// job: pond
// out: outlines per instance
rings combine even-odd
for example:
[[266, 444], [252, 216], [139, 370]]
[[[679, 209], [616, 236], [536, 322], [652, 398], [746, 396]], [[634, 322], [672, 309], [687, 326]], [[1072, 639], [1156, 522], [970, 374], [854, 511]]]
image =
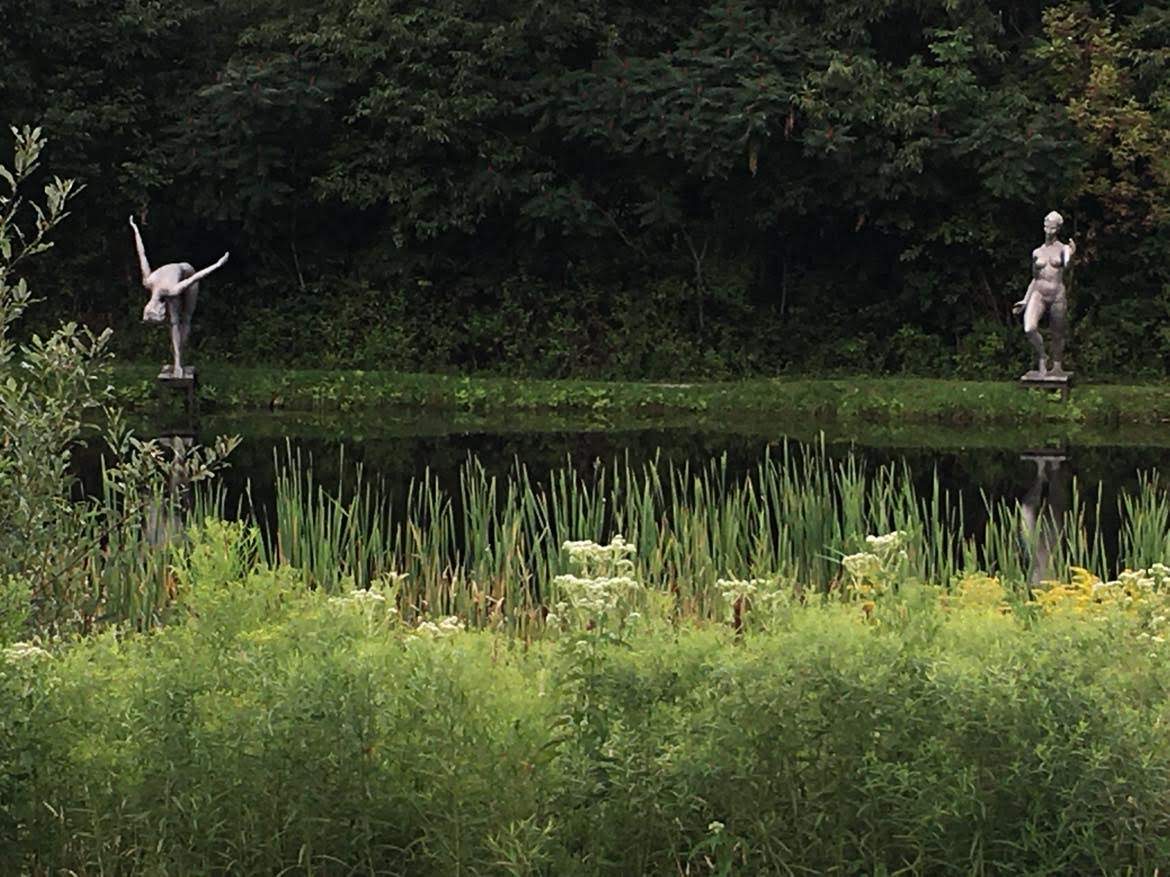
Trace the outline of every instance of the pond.
[[[671, 599], [681, 616], [715, 619], [727, 614], [726, 588], [759, 581], [772, 592], [822, 592], [855, 586], [842, 558], [870, 550], [866, 536], [905, 531], [905, 552], [881, 558], [884, 575], [946, 585], [976, 570], [988, 571], [1025, 600], [1039, 582], [1069, 577], [1077, 566], [1109, 578], [1123, 568], [1142, 569], [1170, 558], [1170, 494], [1147, 480], [1170, 463], [1170, 430], [1164, 428], [1088, 429], [945, 428], [687, 417], [604, 420], [594, 417], [495, 417], [390, 409], [376, 413], [314, 414], [271, 412], [203, 417], [193, 435], [202, 444], [229, 433], [243, 439], [217, 483], [223, 517], [249, 517], [260, 525], [259, 559], [295, 568], [304, 583], [328, 591], [391, 585], [404, 618], [460, 617], [470, 624], [536, 632], [560, 596], [559, 577], [572, 571], [565, 541], [628, 539], [637, 580]], [[183, 546], [183, 510], [207, 499], [182, 488], [156, 500], [120, 541], [132, 549], [90, 559], [104, 614], [146, 625], [159, 619], [173, 593], [172, 548]], [[76, 457], [83, 488], [97, 490], [100, 459], [91, 451]], [[143, 421], [138, 434], [177, 437], [183, 430]]]
[[[1140, 476], [1170, 466], [1170, 427], [1093, 428], [1062, 434], [1058, 428], [898, 426], [758, 420], [727, 421], [681, 416], [640, 420], [609, 421], [586, 417], [444, 415], [426, 411], [392, 409], [385, 412], [314, 414], [291, 412], [265, 412], [203, 417], [194, 429], [197, 441], [208, 442], [218, 435], [235, 434], [243, 439], [222, 476], [231, 509], [246, 493], [260, 517], [269, 514], [274, 504], [274, 480], [278, 462], [298, 453], [303, 465], [310, 462], [317, 482], [330, 487], [351, 479], [357, 465], [391, 497], [403, 497], [411, 484], [429, 476], [450, 493], [458, 493], [460, 468], [473, 456], [489, 474], [504, 480], [521, 461], [535, 482], [544, 479], [550, 471], [567, 467], [587, 477], [595, 467], [628, 462], [636, 468], [655, 459], [699, 469], [723, 457], [729, 478], [742, 478], [756, 468], [765, 454], [776, 455], [785, 444], [798, 450], [823, 443], [828, 456], [839, 459], [854, 455], [871, 468], [892, 463], [905, 466], [916, 486], [926, 494], [936, 476], [942, 488], [963, 499], [967, 530], [977, 530], [988, 499], [1061, 505], [1074, 486], [1084, 498], [1100, 494], [1100, 524], [1106, 546], [1116, 545], [1118, 493], [1138, 490]], [[144, 419], [135, 426], [140, 435], [167, 434], [191, 429]], [[99, 470], [95, 454], [80, 457], [80, 473], [89, 490], [97, 484]]]

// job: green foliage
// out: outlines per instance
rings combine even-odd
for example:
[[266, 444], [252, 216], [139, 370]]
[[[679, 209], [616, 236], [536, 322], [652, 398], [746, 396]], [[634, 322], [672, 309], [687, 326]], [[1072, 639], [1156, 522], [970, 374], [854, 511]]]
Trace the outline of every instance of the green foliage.
[[19, 640], [27, 628], [30, 613], [31, 593], [24, 577], [7, 574], [0, 582], [0, 647]]
[[[114, 544], [110, 554], [151, 561], [144, 569], [94, 557], [88, 562], [118, 585], [107, 588], [109, 616], [143, 625], [173, 616], [200, 579], [231, 578], [258, 563], [292, 567], [303, 584], [336, 596], [354, 588], [393, 586], [397, 609], [408, 622], [456, 616], [471, 626], [534, 635], [553, 627], [621, 638], [637, 617], [727, 620], [741, 627], [745, 605], [780, 610], [803, 593], [832, 593], [859, 584], [843, 573], [838, 559], [874, 551], [875, 533], [901, 531], [897, 566], [884, 566], [884, 584], [869, 576], [866, 586], [880, 592], [892, 578], [950, 584], [971, 568], [989, 570], [1017, 595], [1027, 594], [1033, 580], [1037, 525], [1011, 495], [973, 505], [938, 472], [915, 471], [905, 464], [866, 465], [860, 457], [832, 457], [823, 445], [785, 444], [734, 476], [725, 456], [699, 464], [676, 464], [666, 455], [598, 464], [585, 474], [561, 461], [527, 460], [500, 478], [474, 458], [455, 460], [420, 477], [405, 474], [392, 491], [341, 456], [331, 461], [304, 457], [299, 451], [256, 464], [273, 467], [273, 496], [253, 509], [242, 509], [245, 520], [234, 529], [196, 530], [208, 545], [198, 554], [177, 543], [165, 551], [146, 551], [136, 538]], [[1157, 479], [1119, 490], [1117, 503], [1074, 485], [1069, 505], [1046, 533], [1044, 565], [1058, 578], [1075, 566], [1111, 573], [1125, 564], [1151, 565], [1167, 551], [1162, 535], [1170, 518], [1170, 496]], [[582, 544], [601, 543], [619, 555], [575, 571], [572, 555]], [[223, 511], [222, 494], [196, 494], [195, 522]], [[857, 410], [873, 412], [872, 402], [858, 392]], [[1063, 409], [1065, 403], [1045, 398], [1041, 404]]]
[[[833, 421], [855, 429], [868, 424], [902, 429], [943, 425], [995, 424], [999, 430], [1049, 423], [1065, 434], [1118, 423], [1156, 425], [1170, 417], [1170, 399], [1158, 383], [1079, 385], [1070, 405], [1053, 404], [1047, 393], [1028, 393], [1001, 376], [1014, 370], [1004, 328], [985, 324], [977, 343], [982, 353], [960, 354], [958, 367], [985, 380], [848, 377], [825, 379], [749, 379], [725, 382], [620, 382], [533, 379], [333, 369], [277, 369], [209, 365], [202, 372], [201, 397], [206, 410], [253, 418], [260, 410], [314, 411], [319, 418], [341, 410], [369, 417], [385, 406], [414, 407], [416, 416], [442, 416], [452, 423], [518, 417], [536, 429], [550, 425], [663, 424], [696, 427], [733, 418], [751, 426], [781, 414], [792, 418], [802, 437], [815, 438], [817, 424]], [[115, 392], [120, 403], [141, 410], [154, 403], [153, 366], [114, 366]], [[994, 372], [984, 364], [983, 356], [998, 357]], [[267, 428], [263, 421], [251, 423], [252, 428]]]
[[[312, 870], [324, 873], [778, 873], [791, 871], [1013, 874], [1151, 871], [1167, 858], [1170, 752], [1163, 721], [1169, 684], [1163, 644], [1142, 636], [1141, 619], [1106, 605], [1092, 618], [1064, 611], [1002, 612], [993, 580], [972, 576], [946, 601], [934, 587], [900, 587], [871, 610], [846, 601], [795, 606], [763, 630], [646, 624], [619, 641], [525, 643], [501, 635], [403, 623], [377, 591], [331, 596], [304, 588], [290, 571], [251, 564], [230, 573], [238, 578], [192, 580], [190, 596], [200, 608], [182, 623], [145, 634], [103, 635], [44, 651], [32, 648], [0, 652], [0, 821], [10, 842], [0, 848], [3, 870], [118, 870], [179, 872]], [[239, 544], [241, 534], [211, 524], [192, 538], [192, 554]]]
[[[60, 608], [48, 605], [57, 581], [74, 576], [83, 551], [74, 541], [87, 524], [91, 511], [70, 501], [71, 451], [85, 431], [84, 420], [104, 399], [102, 367], [110, 332], [97, 336], [69, 322], [45, 339], [35, 335], [29, 345], [19, 346], [12, 337], [14, 327], [33, 300], [26, 280], [15, 275], [25, 260], [52, 247], [48, 236], [68, 214], [65, 207], [75, 190], [74, 182], [55, 179], [45, 187], [45, 207], [25, 201], [21, 188], [36, 171], [45, 141], [39, 128], [12, 129], [16, 145], [12, 169], [0, 165], [0, 178], [7, 189], [0, 197], [0, 440], [5, 452], [0, 457], [0, 575], [5, 591], [5, 629], [13, 616], [8, 597], [19, 587], [52, 619]], [[25, 231], [31, 213], [33, 229]]]
[[[961, 340], [956, 357], [956, 367], [961, 375], [991, 380], [1011, 372], [1017, 357], [1013, 357], [1016, 327], [1008, 327], [998, 322], [987, 320], [980, 320], [973, 325], [969, 334]], [[1095, 348], [1078, 330], [1078, 339], [1083, 339], [1080, 363], [1087, 369], [1092, 370], [1092, 360]]]
[[117, 351], [151, 359], [166, 341], [138, 324], [134, 256], [120, 218], [132, 210], [148, 220], [151, 246], [196, 263], [230, 245], [240, 273], [217, 276], [201, 301], [196, 334], [204, 358], [365, 368], [497, 370], [545, 376], [615, 376], [673, 380], [793, 371], [997, 374], [1022, 367], [1029, 354], [1009, 309], [1027, 281], [1025, 261], [1044, 211], [1057, 206], [1080, 245], [1071, 291], [1077, 369], [1112, 375], [1166, 374], [1170, 343], [1150, 328], [1166, 318], [1168, 108], [1163, 47], [1170, 24], [1157, 5], [985, 0], [626, 3], [445, 0], [423, 12], [386, 0], [305, 2], [71, 3], [59, 10], [33, 0], [7, 17], [0, 101], [15, 116], [46, 119], [56, 134], [63, 172], [85, 179], [93, 195], [78, 216], [75, 247], [32, 277], [57, 292], [29, 313], [29, 329], [55, 326], [66, 313], [93, 327], [118, 326]]
[[[21, 345], [14, 338], [15, 328], [34, 299], [26, 280], [15, 273], [26, 268], [26, 260], [50, 249], [49, 234], [69, 215], [66, 206], [77, 190], [73, 181], [54, 178], [44, 186], [45, 207], [25, 200], [22, 189], [36, 173], [45, 141], [39, 128], [12, 129], [16, 145], [12, 168], [0, 165], [4, 194], [0, 194], [0, 444], [5, 452], [0, 457], [0, 640], [9, 639], [23, 622], [40, 631], [87, 629], [114, 605], [117, 617], [149, 623], [156, 618], [132, 611], [146, 588], [147, 568], [164, 575], [163, 550], [151, 545], [150, 519], [161, 520], [173, 512], [177, 497], [159, 488], [180, 473], [187, 483], [208, 479], [235, 443], [222, 439], [212, 449], [193, 449], [186, 459], [177, 463], [156, 444], [139, 442], [126, 430], [108, 382], [110, 329], [98, 335], [71, 322]], [[71, 465], [74, 451], [85, 440], [96, 440], [111, 455], [103, 472], [103, 495], [94, 501], [79, 501], [74, 494], [76, 476]], [[156, 593], [145, 601], [153, 607], [164, 603]]]
[[932, 367], [946, 362], [948, 356], [939, 338], [927, 335], [912, 325], [901, 326], [890, 340], [889, 348], [892, 360], [890, 370], [908, 374], [920, 374], [929, 372]]
[[[298, 57], [280, 56], [233, 61], [216, 74], [216, 81], [202, 88], [192, 101], [186, 123], [176, 129], [168, 142], [178, 179], [195, 181], [185, 206], [211, 221], [236, 224], [259, 244], [286, 235], [294, 249], [298, 240], [297, 209], [302, 203], [296, 189], [304, 184], [305, 172], [313, 167], [314, 154], [322, 148], [328, 128], [326, 107], [335, 85]], [[272, 228], [274, 216], [286, 220]]]

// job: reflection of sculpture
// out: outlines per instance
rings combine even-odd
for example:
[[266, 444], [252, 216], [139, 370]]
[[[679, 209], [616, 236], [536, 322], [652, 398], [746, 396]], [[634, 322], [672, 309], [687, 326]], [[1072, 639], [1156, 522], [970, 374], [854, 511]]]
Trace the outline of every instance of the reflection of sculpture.
[[1069, 473], [1065, 465], [1066, 457], [1062, 454], [1050, 452], [1028, 453], [1022, 458], [1036, 463], [1035, 479], [1021, 502], [1021, 516], [1025, 541], [1032, 549], [1028, 579], [1031, 584], [1036, 584], [1051, 576], [1051, 559], [1061, 537], [1068, 504], [1068, 483]]
[[197, 272], [189, 263], [170, 263], [152, 271], [147, 259], [143, 242], [132, 215], [128, 220], [133, 231], [141, 270], [143, 286], [150, 292], [151, 297], [143, 312], [143, 321], [150, 323], [170, 323], [173, 363], [170, 367], [165, 366], [159, 377], [189, 377], [190, 369], [183, 369], [182, 354], [189, 334], [198, 294], [198, 281], [226, 263], [229, 255], [226, 251], [216, 263]]
[[158, 546], [166, 544], [182, 533], [185, 511], [190, 503], [190, 475], [188, 460], [195, 442], [195, 434], [175, 434], [161, 436], [156, 440], [166, 459], [167, 482], [165, 488], [161, 485], [152, 485], [153, 493], [147, 505], [144, 526], [144, 535], [148, 544]]
[[[1061, 362], [1067, 330], [1067, 302], [1063, 275], [1076, 252], [1075, 242], [1071, 240], [1065, 245], [1056, 237], [1064, 221], [1060, 214], [1052, 211], [1044, 219], [1045, 243], [1032, 252], [1032, 280], [1023, 299], [1013, 306], [1013, 314], [1023, 313], [1024, 330], [1038, 357], [1037, 370], [1024, 377], [1064, 376]], [[1051, 336], [1052, 366], [1050, 371], [1043, 340], [1038, 329], [1041, 319], [1046, 317]]]

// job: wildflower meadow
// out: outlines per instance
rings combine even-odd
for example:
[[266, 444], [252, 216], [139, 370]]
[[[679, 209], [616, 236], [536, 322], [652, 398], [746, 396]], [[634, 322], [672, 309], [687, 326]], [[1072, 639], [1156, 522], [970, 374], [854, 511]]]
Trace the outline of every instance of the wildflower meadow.
[[720, 580], [719, 611], [710, 620], [679, 613], [677, 597], [639, 582], [633, 547], [624, 540], [567, 542], [561, 548], [573, 572], [558, 576], [544, 627], [526, 636], [404, 606], [401, 576], [333, 592], [307, 585], [303, 570], [262, 560], [247, 526], [208, 519], [176, 556], [177, 595], [171, 624], [139, 632], [116, 626], [85, 638], [8, 643], [0, 655], [0, 869], [7, 873], [508, 873], [512, 874], [949, 873], [996, 874], [1153, 873], [1170, 855], [1170, 665], [1164, 635], [1170, 613], [1170, 571], [1159, 565], [1102, 582], [1084, 569], [1025, 595], [985, 573], [967, 572], [946, 588], [907, 575], [907, 537], [896, 532], [867, 539], [867, 549], [839, 559], [839, 588], [800, 592], [779, 577]]

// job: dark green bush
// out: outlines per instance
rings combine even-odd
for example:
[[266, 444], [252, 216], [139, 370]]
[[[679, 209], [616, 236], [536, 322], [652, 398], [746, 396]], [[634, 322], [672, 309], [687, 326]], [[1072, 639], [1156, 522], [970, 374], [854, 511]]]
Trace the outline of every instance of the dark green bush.
[[650, 618], [621, 644], [586, 631], [532, 644], [492, 634], [410, 628], [395, 617], [393, 587], [341, 598], [305, 590], [295, 569], [252, 569], [238, 530], [207, 525], [177, 569], [187, 621], [146, 635], [107, 634], [52, 649], [52, 656], [7, 651], [0, 659], [0, 824], [11, 841], [0, 846], [0, 871], [147, 873], [616, 873], [1150, 873], [1170, 855], [1170, 744], [1163, 721], [1170, 675], [1162, 644], [1139, 636], [1123, 615], [1020, 617], [974, 606], [940, 608], [932, 590], [904, 589], [868, 615], [855, 604], [791, 607], [739, 640], [723, 628], [675, 628]]

